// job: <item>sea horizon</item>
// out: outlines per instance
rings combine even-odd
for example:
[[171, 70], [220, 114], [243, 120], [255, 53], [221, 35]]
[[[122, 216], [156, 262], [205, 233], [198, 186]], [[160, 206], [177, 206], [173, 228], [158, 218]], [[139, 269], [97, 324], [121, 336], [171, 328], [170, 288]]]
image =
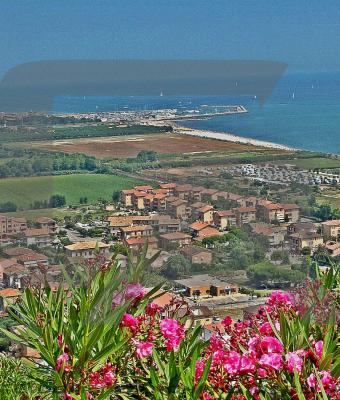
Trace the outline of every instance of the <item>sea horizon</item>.
[[55, 100], [54, 112], [73, 113], [127, 111], [149, 109], [177, 108], [182, 110], [199, 108], [203, 105], [215, 106], [231, 104], [237, 104], [245, 106], [249, 112], [245, 114], [226, 115], [203, 119], [181, 120], [178, 125], [193, 129], [226, 133], [245, 138], [263, 141], [286, 146], [291, 148], [336, 154], [340, 154], [340, 72], [301, 72], [287, 73], [280, 79], [269, 98], [261, 106], [255, 95], [241, 96], [168, 96], [164, 92], [162, 96], [128, 97], [60, 97]]

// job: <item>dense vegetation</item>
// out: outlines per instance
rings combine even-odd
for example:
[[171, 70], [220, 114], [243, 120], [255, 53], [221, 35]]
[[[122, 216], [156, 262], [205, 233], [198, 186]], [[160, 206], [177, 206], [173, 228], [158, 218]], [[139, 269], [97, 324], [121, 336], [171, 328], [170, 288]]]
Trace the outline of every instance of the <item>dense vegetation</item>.
[[167, 126], [135, 125], [124, 127], [119, 127], [112, 125], [98, 123], [96, 124], [89, 124], [77, 126], [56, 126], [52, 128], [38, 126], [34, 127], [19, 127], [15, 130], [6, 128], [0, 128], [0, 140], [2, 143], [7, 142], [25, 142], [47, 140], [70, 139], [90, 137], [118, 136], [148, 134], [172, 131], [172, 126]]

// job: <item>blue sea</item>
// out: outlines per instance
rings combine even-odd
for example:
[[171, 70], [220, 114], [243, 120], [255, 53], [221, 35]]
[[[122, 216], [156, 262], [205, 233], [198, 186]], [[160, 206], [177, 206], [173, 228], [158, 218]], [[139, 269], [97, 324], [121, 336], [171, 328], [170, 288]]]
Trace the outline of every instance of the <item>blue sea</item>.
[[181, 121], [181, 125], [193, 128], [231, 133], [235, 135], [282, 144], [296, 148], [340, 154], [340, 71], [331, 73], [305, 73], [287, 74], [282, 77], [263, 106], [260, 106], [258, 100], [254, 95], [233, 97], [227, 96], [176, 97], [172, 96], [142, 97], [66, 97], [56, 98], [54, 112], [102, 112], [124, 110], [134, 110], [168, 108], [191, 109], [205, 105], [213, 106], [217, 105], [242, 104], [250, 111], [246, 114], [221, 116], [203, 120], [191, 120]]

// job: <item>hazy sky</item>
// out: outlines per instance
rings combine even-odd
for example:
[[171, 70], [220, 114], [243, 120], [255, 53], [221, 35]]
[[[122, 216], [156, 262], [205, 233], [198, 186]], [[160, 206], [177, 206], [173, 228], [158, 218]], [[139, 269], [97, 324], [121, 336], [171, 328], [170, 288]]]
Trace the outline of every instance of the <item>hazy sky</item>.
[[84, 59], [140, 58], [247, 59], [257, 59], [276, 60], [287, 62], [291, 70], [340, 70], [340, 0], [120, 0], [41, 0], [0, 0], [0, 46], [2, 53], [0, 59], [0, 77], [9, 68], [23, 62], [46, 59]]

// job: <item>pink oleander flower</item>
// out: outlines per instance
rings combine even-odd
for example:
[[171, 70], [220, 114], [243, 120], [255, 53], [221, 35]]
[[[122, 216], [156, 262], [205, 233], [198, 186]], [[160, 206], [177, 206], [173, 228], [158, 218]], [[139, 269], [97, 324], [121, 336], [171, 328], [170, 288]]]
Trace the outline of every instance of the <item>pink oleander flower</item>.
[[116, 377], [112, 370], [104, 374], [103, 379], [105, 386], [110, 387], [112, 386], [116, 379]]
[[205, 392], [203, 392], [203, 400], [214, 400], [214, 399], [209, 393]]
[[157, 304], [153, 302], [151, 302], [146, 306], [145, 313], [149, 316], [153, 316], [157, 314], [157, 313], [161, 311], [161, 307]]
[[61, 368], [63, 364], [64, 365], [67, 363], [69, 359], [69, 355], [67, 353], [63, 353], [57, 357], [56, 364], [56, 369], [58, 372]]
[[125, 298], [125, 300], [136, 299], [134, 300], [139, 300], [143, 298], [146, 293], [146, 291], [143, 287], [143, 286], [138, 283], [134, 283], [136, 284], [128, 284], [125, 290], [124, 296]]
[[281, 291], [273, 291], [268, 301], [268, 304], [271, 305], [280, 304], [287, 305], [291, 305], [293, 299], [291, 294], [287, 292]]
[[170, 318], [166, 318], [160, 322], [160, 328], [161, 332], [165, 339], [166, 339], [165, 344], [167, 351], [177, 350], [178, 347], [182, 340], [184, 336], [184, 330], [183, 328], [178, 321]]
[[315, 352], [318, 358], [320, 359], [322, 358], [323, 350], [323, 342], [324, 341], [320, 340], [314, 344]]
[[261, 325], [259, 330], [262, 335], [269, 335], [273, 334], [273, 332], [271, 324], [268, 322], [266, 322]]
[[114, 293], [112, 300], [112, 308], [115, 308], [119, 306], [123, 303], [123, 294], [121, 293], [115, 292], [117, 293]]
[[315, 388], [317, 383], [317, 381], [316, 377], [314, 373], [311, 373], [307, 379], [307, 384], [308, 384], [310, 388]]
[[282, 367], [282, 358], [281, 354], [273, 353], [269, 353], [271, 354], [266, 354], [262, 355], [259, 361], [260, 365], [271, 368], [276, 370], [280, 370]]
[[224, 366], [226, 370], [229, 374], [234, 375], [240, 370], [241, 358], [241, 357], [238, 353], [234, 351], [230, 351], [229, 355], [228, 355], [226, 360], [224, 364]]
[[254, 354], [258, 354], [260, 351], [260, 347], [261, 341], [259, 337], [257, 336], [253, 337], [248, 341], [248, 347], [250, 352]]
[[286, 368], [289, 372], [294, 373], [294, 371], [301, 373], [302, 369], [303, 361], [298, 352], [290, 352], [285, 355], [285, 359], [286, 363], [285, 364]]
[[282, 353], [283, 351], [283, 346], [280, 341], [276, 338], [271, 336], [267, 336], [263, 338], [262, 337], [260, 345], [263, 352], [266, 353]]
[[59, 347], [61, 348], [63, 343], [63, 338], [62, 334], [58, 334], [57, 337], [57, 342]]
[[64, 400], [74, 400], [74, 397], [70, 395], [70, 394], [66, 392], [63, 397], [64, 397]]
[[134, 331], [137, 329], [138, 325], [138, 320], [132, 315], [127, 313], [125, 314], [124, 314], [122, 319], [121, 324], [123, 327], [126, 327]]
[[145, 358], [149, 357], [152, 353], [153, 345], [151, 342], [146, 342], [137, 342], [135, 343], [136, 347], [136, 354], [138, 358]]
[[199, 380], [203, 372], [205, 365], [204, 361], [201, 359], [200, 359], [196, 361], [195, 376], [196, 381], [200, 381]]
[[225, 327], [229, 326], [231, 325], [233, 321], [231, 317], [230, 316], [226, 316], [221, 322], [221, 325]]
[[255, 362], [254, 361], [251, 357], [247, 355], [243, 355], [241, 358], [240, 367], [240, 371], [241, 373], [245, 373], [254, 372], [256, 368]]
[[215, 352], [219, 350], [222, 350], [223, 346], [223, 344], [221, 338], [216, 334], [218, 333], [214, 332], [213, 333], [210, 338], [209, 343], [209, 347], [212, 352]]
[[258, 368], [257, 371], [258, 376], [261, 378], [263, 378], [267, 376], [268, 374], [266, 370], [262, 368]]

